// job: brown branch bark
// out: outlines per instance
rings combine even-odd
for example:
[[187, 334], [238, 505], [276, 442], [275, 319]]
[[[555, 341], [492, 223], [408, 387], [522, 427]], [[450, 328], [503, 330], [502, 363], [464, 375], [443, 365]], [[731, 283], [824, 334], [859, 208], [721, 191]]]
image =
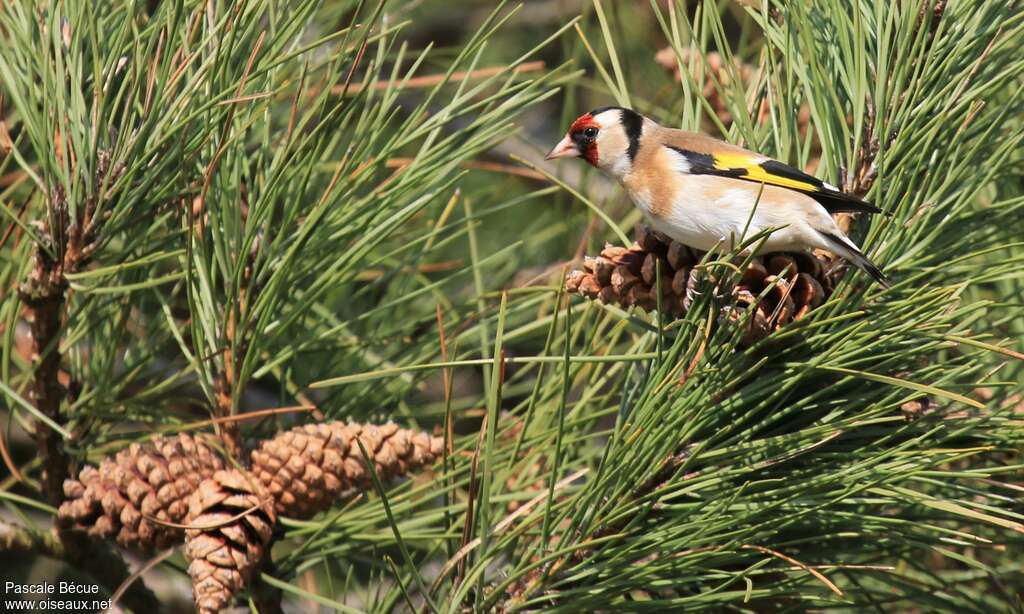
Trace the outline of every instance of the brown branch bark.
[[[63, 424], [61, 409], [67, 391], [61, 381], [61, 354], [59, 348], [69, 288], [64, 274], [74, 272], [90, 260], [95, 247], [102, 216], [97, 217], [97, 195], [87, 199], [79, 218], [70, 218], [66, 194], [60, 185], [49, 189], [46, 222], [35, 222], [38, 233], [46, 243], [34, 245], [32, 265], [28, 279], [18, 287], [30, 331], [30, 360], [35, 365], [29, 389], [30, 400], [42, 414], [57, 424]], [[35, 436], [43, 467], [43, 491], [51, 504], [58, 505], [63, 498], [62, 485], [68, 473], [69, 458], [58, 433], [41, 421], [36, 421]], [[95, 191], [100, 192], [105, 181], [115, 182], [125, 170], [122, 164], [111, 166], [110, 154], [100, 151], [97, 160]]]
[[[214, 381], [215, 405], [213, 410], [215, 427], [229, 455], [238, 460], [243, 459], [244, 449], [239, 420], [224, 420], [235, 415], [234, 394], [239, 385], [238, 378], [238, 369], [247, 352], [244, 320], [253, 293], [250, 284], [253, 274], [253, 264], [258, 248], [255, 242], [251, 251], [245, 255], [245, 268], [238, 291], [237, 301], [230, 301], [227, 307], [227, 319], [224, 324], [225, 351], [222, 356], [221, 368], [216, 372]], [[244, 183], [240, 192], [240, 207], [243, 221], [247, 221], [249, 211], [247, 190]]]
[[233, 458], [238, 459], [242, 457], [243, 448], [241, 434], [238, 420], [226, 419], [232, 417], [233, 411], [232, 393], [234, 386], [233, 367], [233, 351], [229, 348], [224, 354], [225, 368], [217, 374], [215, 382], [215, 394], [216, 400], [214, 425], [223, 443], [228, 454]]
[[225, 324], [224, 334], [225, 338], [225, 350], [222, 356], [223, 364], [215, 379], [216, 406], [214, 410], [216, 421], [216, 427], [228, 453], [235, 459], [243, 459], [244, 449], [240, 428], [240, 420], [221, 420], [233, 416], [235, 412], [233, 399], [235, 390], [238, 385], [237, 363], [245, 357], [247, 346], [244, 339], [239, 339], [239, 321], [247, 311], [249, 295], [249, 282], [251, 275], [251, 254], [250, 263], [240, 287], [237, 304], [228, 305], [228, 318]]
[[[29, 390], [30, 400], [40, 412], [58, 424], [62, 423], [61, 405], [66, 392], [59, 380], [61, 358], [59, 344], [65, 300], [66, 282], [61, 271], [63, 263], [55, 261], [42, 246], [36, 245], [33, 260], [33, 266], [28, 279], [19, 289], [30, 331], [30, 358], [35, 368]], [[55, 505], [62, 500], [62, 483], [67, 476], [69, 459], [64, 449], [60, 434], [41, 421], [37, 419], [34, 433], [40, 457], [43, 459], [43, 490], [49, 502]]]
[[[254, 575], [251, 591], [257, 610], [261, 614], [283, 614], [283, 609], [282, 605], [283, 595], [282, 590], [263, 581], [259, 572]], [[271, 575], [275, 574], [276, 568], [271, 559], [271, 553], [268, 551], [260, 570]]]
[[[54, 531], [44, 533], [34, 532], [22, 527], [0, 521], [0, 551], [49, 557], [66, 563], [91, 577], [112, 595], [131, 574], [130, 570], [118, 553], [107, 545], [78, 534], [73, 535], [67, 534], [59, 535]], [[161, 610], [158, 598], [138, 579], [130, 585], [121, 599], [122, 603], [137, 612], [157, 612]]]

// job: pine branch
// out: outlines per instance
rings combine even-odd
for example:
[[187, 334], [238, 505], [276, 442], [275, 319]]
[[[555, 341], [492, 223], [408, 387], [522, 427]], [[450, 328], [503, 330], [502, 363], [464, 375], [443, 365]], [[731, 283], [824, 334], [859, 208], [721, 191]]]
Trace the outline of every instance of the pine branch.
[[[33, 247], [33, 266], [29, 279], [18, 289], [25, 308], [25, 319], [29, 324], [30, 358], [35, 365], [30, 388], [31, 399], [41, 413], [57, 424], [63, 424], [61, 407], [66, 391], [58, 379], [62, 359], [59, 347], [64, 315], [66, 285], [58, 264], [41, 245]], [[50, 504], [58, 504], [62, 497], [62, 485], [68, 474], [69, 458], [65, 452], [60, 434], [42, 420], [37, 420], [34, 434], [40, 456], [43, 460], [43, 490]]]
[[[132, 574], [122, 558], [108, 545], [80, 534], [59, 533], [55, 530], [45, 533], [37, 532], [0, 520], [0, 551], [30, 555], [40, 555], [64, 562], [96, 580], [112, 596]], [[124, 604], [136, 612], [160, 612], [160, 602], [139, 578], [133, 581], [121, 599]]]

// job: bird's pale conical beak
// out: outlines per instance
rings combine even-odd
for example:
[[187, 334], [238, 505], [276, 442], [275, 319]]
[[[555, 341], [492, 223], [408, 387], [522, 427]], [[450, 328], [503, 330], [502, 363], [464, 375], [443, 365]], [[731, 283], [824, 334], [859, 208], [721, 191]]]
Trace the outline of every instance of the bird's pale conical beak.
[[576, 157], [580, 155], [580, 151], [567, 134], [545, 157], [545, 160], [549, 160], [567, 157]]

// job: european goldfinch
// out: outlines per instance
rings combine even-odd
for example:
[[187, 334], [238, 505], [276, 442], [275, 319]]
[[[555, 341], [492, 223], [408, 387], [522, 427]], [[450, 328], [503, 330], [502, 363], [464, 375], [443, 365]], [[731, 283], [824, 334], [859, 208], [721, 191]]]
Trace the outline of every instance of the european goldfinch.
[[564, 139], [547, 154], [546, 159], [580, 157], [620, 182], [654, 229], [688, 246], [706, 251], [716, 247], [729, 247], [745, 238], [776, 227], [759, 248], [761, 252], [827, 250], [845, 258], [887, 288], [889, 280], [839, 229], [830, 214], [840, 212], [880, 213], [878, 208], [808, 174], [767, 157], [705, 135], [666, 128], [626, 107], [603, 107], [576, 118]]

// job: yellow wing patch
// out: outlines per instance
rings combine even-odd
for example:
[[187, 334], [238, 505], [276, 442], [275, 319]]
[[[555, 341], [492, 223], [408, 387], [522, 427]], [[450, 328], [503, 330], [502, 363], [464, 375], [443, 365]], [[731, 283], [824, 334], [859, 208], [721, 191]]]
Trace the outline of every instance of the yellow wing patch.
[[717, 153], [713, 156], [715, 169], [744, 179], [806, 192], [815, 192], [821, 190], [822, 185], [819, 180], [775, 161], [760, 160], [741, 153]]

